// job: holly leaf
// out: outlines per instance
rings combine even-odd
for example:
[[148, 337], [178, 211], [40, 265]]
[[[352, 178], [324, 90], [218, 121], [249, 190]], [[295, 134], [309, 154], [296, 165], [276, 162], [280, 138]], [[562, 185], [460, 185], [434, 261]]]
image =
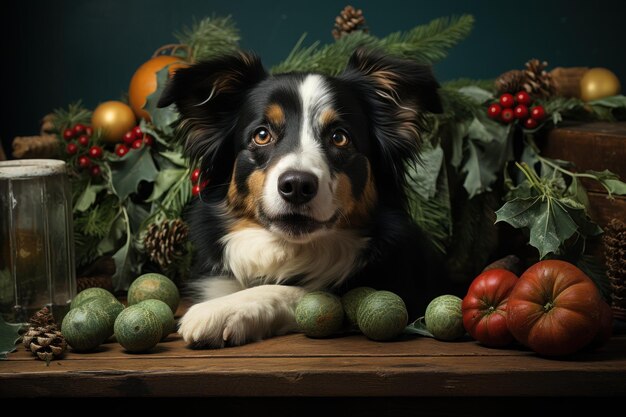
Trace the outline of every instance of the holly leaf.
[[147, 101], [144, 107], [146, 111], [150, 114], [151, 120], [155, 127], [167, 134], [171, 134], [173, 131], [172, 125], [179, 117], [179, 115], [174, 104], [171, 105], [164, 108], [159, 108], [157, 104], [169, 78], [169, 65], [168, 65], [156, 73], [157, 83], [157, 90], [147, 97]]
[[458, 89], [458, 91], [474, 100], [477, 104], [481, 104], [493, 99], [494, 97], [492, 93], [475, 85], [466, 86]]
[[6, 323], [2, 317], [0, 317], [0, 360], [3, 360], [7, 358], [7, 354], [12, 352], [16, 350], [16, 344], [20, 338], [19, 330], [25, 325], [20, 323], [18, 324]]
[[123, 226], [125, 230], [126, 238], [124, 245], [120, 247], [116, 253], [112, 255], [116, 268], [115, 274], [112, 277], [113, 286], [115, 291], [126, 291], [130, 285], [131, 281], [131, 275], [133, 271], [134, 261], [132, 246], [132, 237], [128, 215], [126, 208], [122, 208], [122, 214]]
[[158, 174], [158, 170], [151, 156], [150, 147], [146, 146], [132, 151], [120, 158], [116, 156], [110, 156], [112, 186], [115, 192], [121, 200], [125, 200], [129, 195], [137, 191], [138, 186], [141, 181], [154, 182]]
[[434, 148], [429, 141], [419, 163], [407, 165], [407, 193], [410, 213], [413, 220], [426, 234], [437, 249], [442, 253], [446, 253], [446, 246], [452, 231], [451, 210], [447, 175], [443, 151], [439, 144]]
[[151, 195], [147, 200], [149, 203], [158, 199], [166, 192], [178, 181], [184, 176], [186, 175], [187, 171], [186, 169], [166, 169], [161, 171], [160, 171], [155, 181], [153, 191]]
[[465, 144], [466, 154], [461, 172], [466, 174], [463, 185], [471, 198], [486, 191], [491, 191], [491, 185], [495, 182], [505, 163], [513, 158], [512, 140], [508, 139], [512, 131], [509, 125], [502, 125], [493, 121], [475, 117], [468, 129], [468, 138]]
[[594, 175], [597, 179], [605, 188], [609, 194], [610, 197], [613, 194], [622, 195], [626, 195], [626, 184], [620, 180], [618, 175], [608, 170], [598, 171], [589, 170], [585, 172], [588, 174]]
[[417, 334], [423, 336], [434, 338], [434, 336], [426, 327], [424, 318], [423, 316], [406, 326], [403, 332], [405, 334]]
[[437, 181], [444, 158], [444, 152], [440, 145], [433, 147], [430, 142], [426, 142], [423, 147], [418, 161], [414, 164], [410, 164], [407, 168], [407, 179], [409, 187], [420, 195], [426, 200], [435, 196], [437, 189]]
[[626, 107], [626, 96], [622, 95], [613, 95], [615, 96], [606, 97], [601, 99], [590, 101], [586, 104], [593, 107], [598, 106], [610, 108], [622, 108]]
[[105, 185], [97, 184], [92, 184], [90, 181], [78, 198], [74, 206], [74, 210], [81, 212], [83, 212], [90, 208], [96, 200], [97, 194], [101, 191], [105, 189]]
[[516, 228], [528, 228], [530, 233], [530, 244], [539, 250], [541, 259], [551, 253], [557, 253], [565, 241], [578, 232], [584, 237], [597, 233], [599, 228], [588, 220], [583, 206], [579, 203], [574, 207], [565, 199], [559, 199], [546, 195], [541, 195], [536, 197], [522, 198], [517, 198], [506, 203], [496, 212], [496, 223], [503, 221]]

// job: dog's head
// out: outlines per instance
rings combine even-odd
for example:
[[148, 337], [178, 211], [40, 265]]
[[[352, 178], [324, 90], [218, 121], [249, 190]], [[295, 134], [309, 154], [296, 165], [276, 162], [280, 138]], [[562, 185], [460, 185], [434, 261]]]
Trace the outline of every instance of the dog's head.
[[423, 114], [429, 111], [438, 112], [441, 108], [437, 92], [438, 85], [428, 67], [359, 50], [353, 54], [344, 73], [336, 78], [312, 73], [267, 74], [257, 56], [242, 53], [197, 64], [177, 71], [160, 98], [160, 107], [176, 103], [187, 136], [186, 149], [193, 161], [201, 166], [202, 176], [210, 179], [213, 187], [227, 187], [226, 204], [236, 220], [232, 228], [245, 227], [253, 222], [291, 241], [308, 242], [320, 233], [339, 228], [365, 227], [378, 200], [397, 207], [404, 203], [404, 165], [417, 154]]

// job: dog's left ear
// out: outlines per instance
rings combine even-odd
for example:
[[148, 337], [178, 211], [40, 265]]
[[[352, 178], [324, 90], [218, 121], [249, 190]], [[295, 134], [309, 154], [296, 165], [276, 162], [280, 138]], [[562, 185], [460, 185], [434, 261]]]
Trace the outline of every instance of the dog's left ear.
[[186, 136], [186, 152], [194, 164], [201, 160], [203, 173], [216, 182], [222, 181], [224, 177], [229, 177], [235, 155], [232, 144], [232, 137], [239, 110], [247, 94], [251, 88], [268, 76], [258, 57], [248, 53], [240, 52], [235, 54], [220, 57], [184, 68], [178, 69], [162, 93], [158, 103], [159, 108], [175, 103], [181, 116], [181, 126]]
[[424, 130], [424, 117], [426, 113], [442, 113], [442, 107], [438, 92], [439, 86], [430, 67], [408, 60], [399, 59], [378, 53], [359, 49], [351, 56], [347, 68], [339, 78], [350, 83], [360, 92], [365, 105], [369, 108], [372, 134], [378, 146], [384, 169], [391, 172], [395, 181], [394, 192], [403, 193], [405, 161], [417, 158], [419, 150], [420, 138]]

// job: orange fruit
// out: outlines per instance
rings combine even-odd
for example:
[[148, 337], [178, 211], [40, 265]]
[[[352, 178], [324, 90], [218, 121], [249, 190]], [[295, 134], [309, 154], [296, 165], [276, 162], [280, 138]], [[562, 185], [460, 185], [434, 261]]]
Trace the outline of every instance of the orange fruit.
[[150, 121], [150, 116], [144, 108], [147, 101], [147, 97], [156, 91], [157, 87], [157, 73], [165, 67], [169, 65], [169, 72], [170, 78], [177, 69], [189, 65], [180, 57], [168, 55], [159, 55], [147, 61], [138, 68], [131, 79], [129, 89], [129, 103], [137, 118], [142, 118]]

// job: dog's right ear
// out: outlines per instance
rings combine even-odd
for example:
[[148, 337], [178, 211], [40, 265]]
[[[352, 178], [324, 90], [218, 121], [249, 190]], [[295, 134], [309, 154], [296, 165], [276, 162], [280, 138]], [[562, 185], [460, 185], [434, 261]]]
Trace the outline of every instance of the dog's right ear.
[[235, 158], [227, 152], [235, 152], [226, 143], [230, 142], [235, 126], [238, 112], [248, 91], [255, 85], [268, 76], [259, 58], [252, 54], [241, 52], [236, 54], [221, 57], [191, 65], [190, 67], [178, 69], [168, 83], [159, 100], [158, 107], [165, 107], [175, 103], [181, 117], [180, 127], [186, 136], [186, 152], [194, 164], [201, 160], [203, 171], [212, 177], [213, 172], [221, 166], [225, 166]]

